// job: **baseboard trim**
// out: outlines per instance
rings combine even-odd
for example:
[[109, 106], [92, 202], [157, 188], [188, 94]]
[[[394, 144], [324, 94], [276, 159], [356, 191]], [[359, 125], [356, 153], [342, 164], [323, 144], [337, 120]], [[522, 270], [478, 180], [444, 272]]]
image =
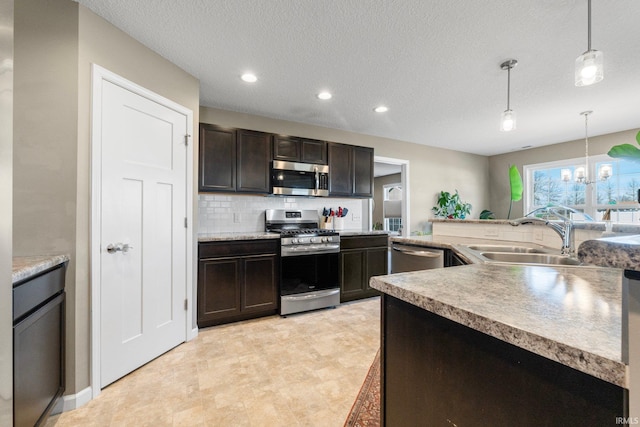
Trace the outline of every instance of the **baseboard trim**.
[[88, 387], [75, 394], [62, 396], [58, 401], [52, 411], [52, 414], [56, 414], [73, 410], [79, 408], [87, 403], [92, 400], [92, 391], [91, 387]]

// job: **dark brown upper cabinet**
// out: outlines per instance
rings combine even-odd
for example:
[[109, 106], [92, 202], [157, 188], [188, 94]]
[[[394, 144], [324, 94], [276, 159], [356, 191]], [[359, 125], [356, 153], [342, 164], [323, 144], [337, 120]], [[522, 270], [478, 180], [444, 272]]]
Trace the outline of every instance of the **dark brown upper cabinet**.
[[273, 148], [273, 159], [276, 160], [298, 162], [317, 164], [327, 164], [327, 143], [323, 141], [309, 139], [291, 136], [279, 135], [274, 135]]
[[236, 129], [224, 128], [208, 124], [200, 124], [199, 147], [199, 191], [235, 191], [236, 185]]
[[374, 180], [373, 176], [374, 162], [374, 152], [373, 148], [353, 146], [354, 179], [353, 184], [353, 195], [359, 197], [372, 197]]
[[330, 196], [359, 197], [373, 197], [373, 170], [374, 150], [368, 147], [364, 147], [335, 143], [328, 143], [329, 183]]
[[236, 192], [263, 193], [270, 193], [270, 187], [271, 134], [256, 131], [244, 130], [237, 130], [237, 179]]
[[200, 123], [199, 152], [199, 191], [203, 192], [212, 191], [257, 193], [270, 193], [270, 184], [271, 135], [267, 133], [241, 129], [225, 128], [214, 125]]

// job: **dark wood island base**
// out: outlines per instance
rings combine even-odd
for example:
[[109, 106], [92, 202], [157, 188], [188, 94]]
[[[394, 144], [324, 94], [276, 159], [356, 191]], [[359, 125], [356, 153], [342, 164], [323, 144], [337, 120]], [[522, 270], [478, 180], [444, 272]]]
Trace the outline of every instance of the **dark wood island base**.
[[381, 408], [382, 426], [520, 426], [606, 426], [619, 424], [628, 417], [628, 390], [490, 336], [385, 294], [382, 298], [382, 333]]

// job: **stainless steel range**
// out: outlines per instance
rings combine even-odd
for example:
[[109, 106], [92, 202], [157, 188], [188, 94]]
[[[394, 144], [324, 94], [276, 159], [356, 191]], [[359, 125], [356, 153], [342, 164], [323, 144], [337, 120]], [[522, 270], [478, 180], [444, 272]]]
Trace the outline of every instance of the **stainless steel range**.
[[281, 274], [280, 289], [281, 299], [280, 314], [284, 315], [340, 305], [339, 267], [340, 237], [336, 231], [319, 229], [319, 213], [314, 210], [265, 210], [265, 231], [281, 233]]

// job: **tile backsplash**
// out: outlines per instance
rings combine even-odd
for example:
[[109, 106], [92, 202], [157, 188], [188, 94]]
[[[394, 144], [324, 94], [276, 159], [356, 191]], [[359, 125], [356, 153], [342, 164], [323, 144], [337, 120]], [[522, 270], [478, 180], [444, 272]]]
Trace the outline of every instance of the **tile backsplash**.
[[335, 198], [319, 198], [240, 195], [198, 194], [198, 234], [205, 234], [235, 232], [259, 232], [264, 231], [264, 213], [266, 209], [316, 209], [320, 218], [323, 207], [336, 209], [340, 206], [349, 210], [344, 223], [344, 230], [351, 230], [358, 231], [368, 229], [369, 225], [369, 199]]

